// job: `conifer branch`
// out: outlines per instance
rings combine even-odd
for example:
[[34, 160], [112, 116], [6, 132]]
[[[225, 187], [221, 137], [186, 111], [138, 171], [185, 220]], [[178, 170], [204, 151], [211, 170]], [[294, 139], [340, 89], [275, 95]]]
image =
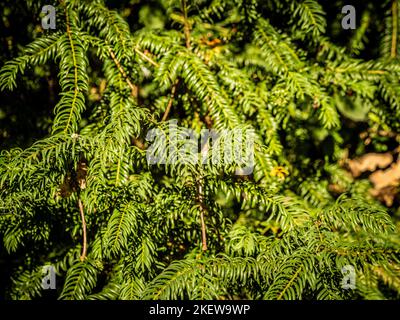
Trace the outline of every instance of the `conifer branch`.
[[72, 35], [67, 7], [65, 5], [64, 9], [66, 18], [66, 27], [68, 38], [70, 43], [73, 62], [74, 74], [74, 91], [71, 108], [69, 114], [69, 115], [64, 132], [68, 132], [68, 129], [72, 120], [72, 115], [73, 115], [76, 104], [78, 94], [79, 90], [78, 85], [78, 69], [76, 57], [75, 52], [75, 48], [74, 43], [72, 39]]
[[[172, 1], [163, 19], [145, 19], [142, 14], [166, 6], [162, 0], [136, 3], [141, 21], [132, 21], [138, 14], [126, 16], [126, 3], [120, 3], [118, 11], [108, 8], [105, 1], [60, 0], [61, 15], [57, 15], [57, 30], [45, 32], [25, 47], [21, 55], [5, 63], [0, 70], [0, 90], [17, 90], [18, 99], [5, 99], [1, 122], [0, 171], [0, 239], [9, 257], [2, 254], [0, 268], [15, 256], [20, 265], [2, 290], [12, 299], [37, 299], [41, 293], [41, 261], [52, 261], [62, 280], [61, 299], [280, 299], [397, 299], [400, 294], [399, 227], [384, 205], [389, 200], [396, 206], [395, 174], [387, 182], [374, 173], [395, 172], [397, 152], [387, 150], [383, 156], [390, 167], [364, 171], [361, 179], [341, 165], [356, 154], [392, 147], [400, 129], [399, 50], [399, 0], [390, 0], [384, 13], [372, 0], [367, 0], [360, 30], [344, 43], [334, 41], [342, 32], [327, 26], [326, 15], [340, 13], [340, 3], [314, 0], [284, 0], [284, 5], [277, 5], [279, 1], [209, 0], [194, 4], [186, 0]], [[198, 150], [198, 141], [186, 135], [188, 128], [198, 133], [207, 127], [220, 133], [251, 132], [251, 141], [235, 135], [231, 141], [214, 137], [206, 141], [207, 155], [219, 152], [225, 158], [198, 164], [206, 153]], [[59, 100], [52, 111], [40, 105], [49, 97], [46, 81], [31, 81], [49, 73], [60, 85]], [[354, 290], [342, 290], [337, 281], [344, 265], [357, 266], [357, 284]], [[240, 166], [217, 150], [219, 142], [237, 146]], [[179, 123], [177, 140], [172, 139], [168, 120], [173, 112]], [[26, 127], [21, 115], [31, 114], [34, 133]], [[237, 168], [250, 161], [253, 166], [246, 176]], [[376, 58], [376, 49], [363, 44], [380, 42], [381, 57]], [[374, 195], [369, 191], [364, 176], [375, 184]], [[77, 230], [82, 235], [78, 246], [67, 239], [75, 238]], [[246, 142], [251, 146], [251, 160], [242, 157], [248, 150]], [[382, 182], [391, 184], [380, 191], [376, 187]], [[371, 32], [372, 28], [383, 28], [383, 35]], [[52, 133], [47, 132], [48, 119], [52, 119]], [[13, 11], [13, 0], [2, 0]], [[13, 43], [18, 30], [9, 34]], [[27, 77], [20, 77], [27, 70], [31, 71]], [[57, 68], [46, 66], [55, 61]], [[364, 127], [369, 128], [355, 139]], [[175, 105], [182, 109], [172, 112]]]
[[302, 266], [300, 266], [296, 271], [292, 277], [286, 285], [282, 291], [277, 298], [277, 300], [281, 300], [285, 293], [295, 280], [298, 276], [301, 270], [302, 270]]
[[[190, 49], [190, 27], [187, 16], [187, 7], [186, 0], [181, 0], [181, 7], [184, 17], [184, 24], [185, 44], [187, 49]], [[179, 79], [177, 79], [173, 86], [171, 90], [171, 94], [165, 111], [161, 121], [165, 121], [166, 120], [171, 109], [175, 94], [177, 87], [179, 84]]]

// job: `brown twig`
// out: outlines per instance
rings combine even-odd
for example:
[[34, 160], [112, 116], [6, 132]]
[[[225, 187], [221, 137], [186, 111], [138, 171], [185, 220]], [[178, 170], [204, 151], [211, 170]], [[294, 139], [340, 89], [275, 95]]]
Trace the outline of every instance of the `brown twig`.
[[398, 5], [397, 0], [393, 0], [392, 3], [392, 33], [391, 52], [391, 58], [396, 58], [397, 54], [397, 44], [398, 24]]
[[145, 150], [145, 144], [143, 142], [140, 138], [133, 138], [132, 141], [134, 145], [138, 148], [142, 150]]
[[[203, 185], [204, 181], [203, 178], [202, 169], [200, 166], [199, 171], [199, 175], [200, 177], [197, 182], [197, 193], [198, 201], [200, 209], [201, 229], [202, 235], [202, 250], [205, 251], [207, 250], [207, 241], [206, 230], [206, 226], [204, 218], [205, 213], [207, 213], [207, 208], [204, 202]], [[208, 143], [205, 143], [201, 151], [201, 154], [203, 154], [204, 150], [209, 147]]]
[[157, 67], [160, 65], [145, 54], [138, 49], [136, 48], [134, 49], [137, 54], [150, 63]]
[[187, 18], [187, 7], [186, 0], [181, 0], [181, 9], [183, 13], [184, 19], [184, 30], [186, 46], [188, 48], [190, 48], [191, 44], [190, 43], [190, 25]]
[[206, 208], [204, 204], [204, 201], [202, 187], [202, 181], [199, 181], [198, 186], [198, 199], [200, 207], [201, 230], [202, 234], [202, 250], [205, 251], [207, 250], [207, 246], [206, 227], [204, 217], [204, 213], [206, 212]]
[[87, 253], [87, 238], [86, 225], [84, 213], [83, 204], [80, 198], [78, 198], [78, 204], [82, 222], [83, 238], [83, 245], [82, 252], [80, 258], [81, 261], [84, 261], [86, 257]]
[[118, 59], [117, 59], [115, 54], [110, 47], [108, 50], [110, 54], [112, 59], [116, 65], [118, 69], [124, 78], [131, 90], [133, 96], [137, 96], [137, 87], [132, 83], [127, 74], [121, 65], [121, 64]]
[[[366, 70], [366, 71], [368, 74], [372, 74], [383, 75], [387, 73], [387, 71], [385, 70], [379, 70], [374, 69], [370, 70]], [[349, 71], [345, 68], [334, 68], [328, 67], [327, 70], [337, 73], [343, 73]]]
[[377, 74], [382, 75], [387, 73], [387, 71], [383, 70], [368, 70], [367, 73], [372, 74]]
[[168, 102], [166, 109], [164, 113], [161, 121], [165, 121], [167, 118], [171, 109], [175, 95], [177, 89], [178, 83], [179, 85], [179, 80], [176, 80], [176, 81], [172, 88], [169, 101]]

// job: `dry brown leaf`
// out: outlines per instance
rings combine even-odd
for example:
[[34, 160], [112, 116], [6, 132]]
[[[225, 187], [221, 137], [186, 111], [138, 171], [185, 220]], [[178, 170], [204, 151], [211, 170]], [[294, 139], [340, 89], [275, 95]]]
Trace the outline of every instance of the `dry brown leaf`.
[[375, 189], [380, 189], [391, 186], [396, 186], [400, 180], [400, 158], [397, 162], [392, 164], [389, 169], [383, 170], [378, 170], [370, 175], [369, 177], [370, 181], [374, 184]]
[[373, 173], [369, 176], [369, 180], [374, 184], [374, 188], [370, 190], [371, 195], [375, 196], [377, 198], [382, 201], [388, 206], [392, 206], [397, 194], [398, 190], [397, 186], [399, 185], [400, 179], [400, 158], [397, 162], [392, 164], [389, 169], [383, 170], [378, 170]]
[[336, 194], [339, 195], [345, 192], [347, 190], [342, 186], [341, 186], [338, 184], [329, 184], [328, 186], [328, 190], [331, 192]]
[[375, 189], [377, 188], [370, 189], [370, 194], [382, 202], [388, 207], [391, 207], [393, 204], [397, 194], [397, 188], [392, 186], [391, 187], [387, 187], [380, 189]]
[[353, 177], [359, 177], [363, 172], [376, 170], [378, 168], [385, 168], [393, 162], [393, 157], [391, 153], [368, 153], [359, 158], [354, 159], [352, 160], [348, 160], [348, 165]]
[[84, 190], [86, 187], [86, 181], [87, 171], [88, 169], [87, 164], [85, 160], [81, 160], [78, 164], [77, 169], [77, 174], [76, 172], [77, 177], [77, 181], [79, 186], [81, 190]]

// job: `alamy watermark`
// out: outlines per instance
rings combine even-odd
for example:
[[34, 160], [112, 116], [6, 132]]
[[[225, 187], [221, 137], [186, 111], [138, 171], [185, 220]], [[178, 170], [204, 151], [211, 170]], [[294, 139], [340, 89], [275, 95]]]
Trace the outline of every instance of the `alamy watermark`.
[[356, 288], [356, 274], [354, 266], [350, 265], [346, 265], [342, 267], [341, 271], [343, 275], [342, 281], [341, 283], [342, 289], [349, 290], [347, 289], [352, 289], [352, 290]]
[[[41, 24], [44, 30], [52, 29], [52, 30], [56, 29], [56, 8], [51, 5], [46, 5], [42, 7], [41, 13], [46, 15], [42, 17]], [[354, 6], [350, 5], [346, 5], [342, 7], [341, 13], [346, 15], [342, 18], [341, 25], [344, 30], [352, 29], [352, 30], [356, 29], [356, 10]]]
[[341, 24], [343, 29], [347, 30], [350, 29], [356, 29], [356, 10], [354, 6], [350, 5], [345, 5], [342, 9], [342, 14], [346, 14], [342, 19]]
[[46, 5], [42, 7], [42, 14], [45, 14], [41, 21], [42, 28], [45, 30], [52, 29], [56, 29], [56, 10], [54, 6], [50, 5]]
[[254, 149], [255, 133], [254, 129], [248, 128], [214, 130], [216, 129], [202, 129], [200, 133], [188, 128], [177, 126], [177, 120], [171, 120], [164, 124], [162, 128], [156, 128], [149, 131], [146, 136], [146, 141], [151, 143], [146, 153], [147, 162], [151, 165], [155, 164], [176, 165], [182, 164], [189, 165], [234, 166], [236, 175], [249, 175], [253, 172], [254, 166]]
[[50, 265], [45, 265], [47, 266], [43, 266], [42, 270], [42, 274], [45, 276], [42, 279], [42, 288], [45, 290], [52, 289], [56, 289], [56, 272], [54, 266]]

